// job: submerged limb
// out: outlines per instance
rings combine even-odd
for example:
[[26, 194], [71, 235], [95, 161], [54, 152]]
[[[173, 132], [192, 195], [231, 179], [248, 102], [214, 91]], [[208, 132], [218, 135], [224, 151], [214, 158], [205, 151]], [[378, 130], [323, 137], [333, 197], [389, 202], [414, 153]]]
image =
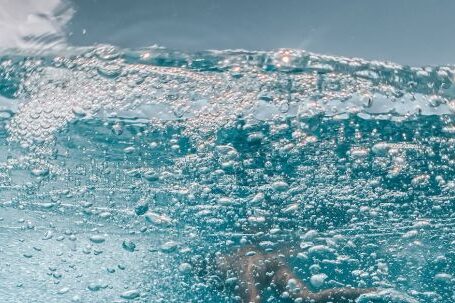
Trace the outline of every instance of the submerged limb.
[[344, 288], [334, 288], [321, 291], [316, 293], [312, 293], [312, 299], [315, 302], [321, 303], [336, 302], [340, 303], [349, 302], [355, 302], [355, 300], [363, 294], [370, 293], [377, 291], [377, 289], [373, 288], [350, 288], [346, 287]]
[[224, 274], [224, 280], [234, 276], [237, 280], [234, 292], [242, 303], [261, 303], [261, 292], [267, 287], [272, 286], [281, 293], [287, 292], [290, 298], [295, 299], [300, 299], [304, 302], [319, 303], [327, 303], [331, 302], [342, 303], [354, 302], [361, 295], [367, 293], [376, 292], [375, 288], [336, 288], [315, 292], [310, 291], [303, 281], [298, 277], [294, 273], [279, 255], [273, 254], [260, 253], [255, 249], [254, 254], [250, 255], [245, 252], [252, 252], [251, 248], [239, 250], [236, 254], [229, 256], [223, 256], [217, 260], [219, 270]]
[[228, 256], [224, 255], [217, 258], [217, 265], [219, 272], [226, 281], [234, 279], [236, 280], [235, 286], [232, 290], [240, 301], [243, 303], [257, 303], [261, 302], [261, 293], [266, 287], [270, 286], [272, 279], [270, 272], [274, 272], [275, 264], [269, 257], [265, 257], [264, 254], [250, 248], [245, 248], [232, 255]]
[[258, 286], [259, 286], [257, 273], [256, 273], [254, 268], [254, 264], [248, 263], [243, 274], [240, 284], [236, 291], [243, 302], [248, 303], [260, 303], [260, 292]]
[[272, 281], [277, 290], [281, 293], [287, 291], [290, 297], [295, 299], [305, 297], [310, 297], [311, 293], [303, 282], [292, 272], [288, 266], [282, 265], [276, 270]]
[[292, 271], [287, 265], [281, 265], [279, 269], [275, 273], [273, 281], [278, 291], [282, 292], [287, 291], [290, 297], [294, 299], [300, 298], [305, 302], [323, 303], [334, 302], [341, 303], [354, 302], [360, 295], [377, 291], [373, 288], [334, 288], [325, 290], [318, 292], [311, 292], [302, 281]]

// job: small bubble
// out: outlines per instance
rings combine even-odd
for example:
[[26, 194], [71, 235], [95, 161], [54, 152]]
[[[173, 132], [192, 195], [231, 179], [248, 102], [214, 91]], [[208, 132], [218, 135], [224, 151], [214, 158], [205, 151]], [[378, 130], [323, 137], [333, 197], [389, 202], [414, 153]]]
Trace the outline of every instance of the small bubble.
[[414, 237], [418, 236], [418, 231], [416, 230], [411, 230], [407, 232], [402, 236], [402, 237], [406, 239], [412, 238], [416, 238]]
[[91, 237], [89, 238], [91, 242], [99, 244], [100, 243], [106, 242], [105, 241], [105, 237], [104, 237], [101, 235], [91, 235], [93, 236], [89, 236]]
[[161, 224], [165, 225], [168, 224], [172, 224], [173, 222], [171, 218], [163, 214], [158, 214], [151, 211], [147, 211], [145, 214], [145, 219], [150, 223], [157, 224], [161, 225]]
[[102, 289], [107, 288], [107, 285], [106, 285], [99, 283], [91, 283], [86, 287], [91, 291], [95, 291], [93, 292], [100, 291]]
[[121, 135], [123, 132], [123, 128], [121, 124], [119, 123], [115, 123], [112, 127], [112, 132], [116, 135]]
[[264, 135], [262, 133], [258, 132], [254, 133], [253, 133], [249, 135], [248, 134], [247, 140], [248, 142], [253, 143], [259, 143], [264, 139]]
[[147, 202], [143, 201], [139, 201], [138, 205], [135, 207], [135, 211], [136, 215], [140, 216], [145, 214], [148, 211], [149, 207]]
[[70, 287], [64, 287], [60, 289], [57, 291], [57, 294], [64, 294], [68, 293], [70, 289], [68, 288]]
[[273, 190], [278, 192], [282, 192], [286, 191], [289, 187], [289, 186], [286, 182], [282, 181], [277, 181], [272, 184], [272, 188]]
[[31, 172], [33, 176], [42, 177], [44, 177], [48, 175], [49, 173], [49, 169], [47, 168], [35, 168], [34, 170], [33, 168]]
[[53, 236], [53, 232], [49, 230], [50, 231], [47, 231], [44, 235], [42, 239], [44, 240], [48, 240], [52, 238]]
[[283, 113], [287, 113], [289, 111], [290, 107], [289, 102], [282, 102], [279, 107], [280, 112]]
[[127, 267], [122, 264], [118, 264], [118, 266], [117, 267], [121, 270], [125, 270], [126, 268]]
[[173, 241], [168, 241], [160, 246], [160, 249], [162, 252], [169, 253], [176, 251], [177, 247], [178, 247], [178, 243]]
[[119, 296], [124, 299], [131, 300], [139, 297], [140, 295], [140, 294], [139, 290], [133, 289], [135, 290], [129, 290], [124, 292]]
[[80, 117], [84, 117], [88, 114], [87, 113], [83, 108], [76, 106], [72, 108], [72, 112], [73, 112], [75, 116]]
[[191, 273], [192, 269], [192, 268], [191, 264], [187, 263], [183, 263], [179, 265], [179, 271], [183, 274], [187, 274]]
[[264, 101], [269, 102], [273, 101], [273, 96], [268, 94], [260, 94], [258, 97], [259, 100], [263, 100]]
[[129, 147], [124, 148], [124, 152], [127, 154], [132, 154], [135, 150], [135, 148], [131, 146]]
[[182, 118], [184, 116], [186, 109], [185, 107], [181, 106], [176, 106], [173, 110], [174, 115], [178, 118]]
[[124, 240], [122, 244], [122, 248], [130, 252], [134, 252], [136, 248], [136, 244], [133, 242], [128, 240]]
[[311, 284], [316, 288], [318, 288], [322, 287], [325, 282], [325, 280], [329, 277], [325, 274], [321, 273], [322, 274], [318, 274], [311, 276], [310, 281]]
[[151, 181], [155, 181], [159, 180], [159, 174], [152, 170], [148, 170], [143, 173], [143, 177], [147, 180], [153, 182]]
[[103, 77], [110, 79], [113, 79], [118, 77], [121, 73], [121, 67], [116, 65], [108, 65], [106, 66], [102, 66], [98, 67], [98, 74]]
[[434, 276], [435, 281], [449, 283], [453, 282], [455, 280], [454, 278], [451, 274], [445, 273], [439, 273]]

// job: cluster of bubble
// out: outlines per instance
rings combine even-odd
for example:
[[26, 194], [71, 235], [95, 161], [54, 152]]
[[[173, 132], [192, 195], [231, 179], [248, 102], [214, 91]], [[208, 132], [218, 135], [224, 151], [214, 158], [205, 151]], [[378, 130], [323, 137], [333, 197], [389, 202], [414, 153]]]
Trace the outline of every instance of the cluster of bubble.
[[[188, 241], [195, 241], [193, 234], [209, 234], [218, 236], [231, 246], [234, 241], [249, 243], [248, 235], [235, 236], [235, 231], [270, 233], [271, 241], [261, 242], [264, 247], [275, 245], [275, 241], [284, 235], [297, 233], [300, 237], [299, 258], [309, 265], [311, 276], [310, 283], [316, 288], [335, 285], [336, 275], [327, 263], [342, 267], [358, 263], [358, 243], [363, 241], [373, 253], [361, 262], [375, 265], [370, 268], [352, 266], [352, 274], [360, 285], [368, 285], [372, 281], [384, 284], [388, 277], [388, 265], [406, 258], [420, 256], [411, 249], [430, 250], [421, 239], [439, 233], [441, 228], [448, 228], [454, 217], [448, 210], [455, 193], [450, 169], [453, 140], [446, 131], [433, 136], [424, 133], [442, 129], [451, 123], [450, 119], [429, 120], [431, 127], [421, 124], [412, 125], [413, 121], [396, 125], [391, 121], [366, 121], [352, 117], [346, 121], [308, 117], [300, 120], [292, 119], [274, 120], [251, 125], [240, 119], [234, 125], [218, 130], [216, 142], [205, 142], [202, 148], [184, 147], [184, 134], [163, 134], [162, 140], [148, 138], [147, 132], [157, 131], [154, 127], [141, 125], [127, 125], [114, 121], [96, 126], [88, 123], [91, 133], [84, 138], [83, 123], [77, 124], [75, 132], [62, 134], [58, 141], [62, 143], [71, 136], [73, 145], [78, 151], [88, 147], [88, 152], [82, 157], [74, 155], [75, 150], [70, 151], [69, 158], [76, 163], [82, 158], [97, 159], [96, 151], [105, 151], [112, 157], [110, 170], [102, 169], [92, 176], [94, 186], [80, 191], [75, 184], [66, 184], [71, 190], [62, 191], [62, 199], [75, 198], [83, 201], [72, 207], [73, 214], [108, 221], [130, 231], [145, 234], [163, 230], [170, 236], [182, 232], [186, 234]], [[103, 201], [86, 202], [84, 193], [100, 190], [106, 185], [110, 195], [125, 189], [126, 203], [117, 201], [114, 207], [100, 205]], [[167, 241], [156, 250], [171, 255], [180, 252], [180, 244], [173, 241]], [[94, 133], [102, 133], [107, 142], [126, 142], [126, 144], [92, 145]], [[387, 238], [387, 248], [393, 251], [378, 258], [382, 248], [371, 241], [373, 237], [377, 240]], [[136, 253], [141, 244], [125, 241], [119, 244], [125, 251]], [[107, 237], [97, 234], [89, 239], [94, 244], [103, 244]], [[446, 278], [443, 269], [437, 273], [439, 283], [450, 283], [452, 277]], [[75, 170], [66, 162], [68, 173], [63, 179], [67, 182], [74, 178]], [[417, 273], [428, 267], [409, 261], [409, 267]], [[452, 233], [448, 232], [435, 238], [442, 241], [453, 241]], [[311, 226], [331, 231], [316, 235], [314, 231], [306, 231]], [[34, 175], [39, 178], [47, 178], [47, 170], [35, 170]], [[178, 275], [189, 272], [188, 263], [183, 262]], [[62, 179], [48, 181], [58, 188]], [[345, 220], [345, 228], [340, 230], [338, 220]], [[145, 197], [135, 198], [139, 192], [146, 192]], [[214, 243], [209, 249], [218, 250]], [[407, 279], [401, 278], [400, 283], [407, 283]], [[334, 215], [333, 210], [343, 210]], [[153, 163], [154, 157], [161, 160]], [[227, 232], [224, 238], [220, 231]], [[436, 249], [435, 254], [444, 254]]]
[[186, 126], [186, 131], [207, 133], [231, 122], [240, 116], [251, 116], [257, 119], [270, 119], [277, 116], [326, 114], [331, 115], [341, 115], [347, 113], [370, 114], [386, 118], [419, 114], [448, 113], [453, 106], [452, 98], [455, 94], [452, 83], [454, 71], [449, 67], [414, 68], [388, 63], [317, 55], [299, 50], [283, 50], [271, 52], [217, 51], [187, 54], [157, 48], [135, 51], [122, 51], [109, 46], [100, 46], [77, 55], [46, 58], [24, 58], [15, 64], [22, 68], [28, 66], [19, 79], [21, 88], [16, 97], [22, 100], [17, 113], [9, 125], [11, 139], [29, 147], [32, 143], [52, 140], [55, 132], [74, 119], [97, 115], [120, 116], [126, 112], [135, 110], [137, 116], [150, 120], [178, 120]]
[[[310, 272], [309, 282], [314, 289], [339, 286], [340, 282], [380, 286], [401, 285], [407, 289], [425, 274], [434, 279], [418, 296], [437, 296], [436, 286], [450, 287], [454, 276], [450, 274], [453, 251], [444, 251], [453, 240], [451, 203], [455, 196], [453, 176], [453, 120], [445, 115], [453, 110], [453, 70], [448, 67], [413, 68], [378, 62], [323, 56], [292, 50], [273, 52], [211, 52], [184, 54], [159, 48], [124, 52], [104, 46], [74, 56], [36, 59], [28, 58], [6, 64], [8, 77], [14, 80], [14, 65], [21, 66], [16, 93], [1, 91], [4, 97], [21, 99], [22, 103], [8, 122], [9, 139], [35, 151], [44, 143], [55, 144], [56, 157], [17, 156], [9, 158], [0, 169], [7, 171], [13, 185], [24, 183], [24, 194], [7, 193], [8, 199], [1, 207], [38, 210], [43, 219], [58, 222], [58, 215], [68, 214], [83, 227], [98, 227], [57, 236], [54, 229], [42, 233], [37, 242], [63, 241], [71, 244], [68, 249], [81, 267], [90, 260], [109, 265], [106, 275], [126, 270], [123, 265], [112, 266], [109, 262], [121, 255], [138, 267], [139, 282], [120, 291], [117, 285], [115, 297], [126, 300], [152, 298], [159, 302], [151, 289], [178, 285], [194, 296], [208, 286], [191, 275], [196, 265], [182, 259], [209, 251], [214, 252], [254, 242], [253, 237], [262, 238], [260, 248], [271, 249], [289, 240], [296, 243], [295, 257], [303, 264], [298, 270]], [[161, 262], [159, 269], [172, 281], [158, 282], [158, 274], [148, 275], [149, 268], [140, 266], [141, 262], [149, 264]], [[92, 281], [86, 287], [87, 293], [109, 292], [108, 283]], [[33, 248], [21, 255], [31, 262], [45, 254]], [[73, 290], [63, 286], [56, 291], [58, 296], [72, 295]], [[30, 182], [22, 175], [13, 172], [22, 168], [30, 168]], [[151, 248], [147, 242], [157, 234], [164, 238]], [[50, 269], [49, 275], [60, 281], [59, 270]], [[24, 221], [23, 233], [34, 230], [34, 226]], [[190, 298], [195, 302], [205, 302], [203, 296]], [[122, 237], [110, 232], [114, 229], [128, 235]], [[438, 256], [432, 264], [428, 258]]]

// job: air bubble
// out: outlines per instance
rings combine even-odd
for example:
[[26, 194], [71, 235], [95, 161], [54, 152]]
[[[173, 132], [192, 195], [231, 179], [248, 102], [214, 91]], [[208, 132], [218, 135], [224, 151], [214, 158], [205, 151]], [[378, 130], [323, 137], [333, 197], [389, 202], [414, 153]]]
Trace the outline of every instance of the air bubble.
[[134, 252], [136, 248], [136, 244], [133, 242], [128, 240], [124, 240], [126, 241], [123, 241], [122, 245], [123, 249], [124, 249], [130, 252]]
[[318, 274], [311, 276], [310, 281], [311, 284], [316, 288], [320, 288], [324, 285], [325, 281], [328, 277], [327, 275], [322, 273], [323, 274]]
[[144, 215], [147, 222], [159, 225], [165, 224], [163, 225], [167, 225], [172, 224], [173, 222], [171, 218], [163, 214], [159, 214], [151, 211], [147, 211]]
[[42, 177], [44, 177], [48, 175], [49, 173], [49, 169], [47, 168], [35, 168], [34, 170], [33, 168], [31, 172], [33, 176]]
[[68, 293], [70, 289], [68, 287], [64, 287], [60, 289], [57, 291], [57, 294], [61, 294], [60, 295]]
[[87, 287], [88, 290], [95, 292], [99, 291], [103, 289], [107, 288], [108, 285], [105, 284], [92, 282], [93, 283], [90, 283]]
[[106, 240], [104, 236], [100, 235], [91, 235], [93, 236], [89, 236], [91, 237], [89, 238], [91, 242], [98, 244], [105, 242], [105, 240]]
[[179, 265], [179, 271], [183, 274], [187, 274], [191, 273], [192, 269], [193, 269], [191, 265], [192, 264], [187, 263], [183, 263]]
[[272, 188], [273, 190], [278, 192], [282, 192], [286, 191], [289, 187], [289, 186], [286, 182], [282, 181], [277, 181], [272, 184]]
[[178, 246], [178, 243], [173, 241], [169, 241], [161, 245], [160, 249], [162, 252], [169, 253], [176, 251]]
[[131, 300], [135, 299], [141, 296], [139, 290], [133, 289], [135, 290], [129, 290], [122, 293], [121, 293], [120, 297], [124, 299]]

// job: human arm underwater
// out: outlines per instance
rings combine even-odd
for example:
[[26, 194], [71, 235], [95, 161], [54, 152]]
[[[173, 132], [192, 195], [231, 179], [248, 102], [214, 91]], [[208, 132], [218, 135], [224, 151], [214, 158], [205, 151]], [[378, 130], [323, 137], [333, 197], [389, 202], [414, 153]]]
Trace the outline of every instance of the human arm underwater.
[[267, 253], [255, 246], [247, 246], [239, 249], [230, 255], [221, 255], [217, 257], [217, 264], [218, 270], [222, 275], [225, 280], [232, 279], [237, 280], [232, 290], [241, 303], [260, 303], [262, 299], [261, 293], [267, 288], [270, 287], [292, 299], [297, 300], [296, 302], [327, 303], [331, 302], [342, 303], [354, 302], [357, 298], [363, 294], [377, 292], [376, 288], [350, 288], [348, 287], [328, 289], [317, 292], [310, 291], [303, 281], [295, 275], [289, 266], [285, 263], [285, 256], [291, 255], [295, 252], [295, 248], [289, 245], [281, 247], [274, 252]]

